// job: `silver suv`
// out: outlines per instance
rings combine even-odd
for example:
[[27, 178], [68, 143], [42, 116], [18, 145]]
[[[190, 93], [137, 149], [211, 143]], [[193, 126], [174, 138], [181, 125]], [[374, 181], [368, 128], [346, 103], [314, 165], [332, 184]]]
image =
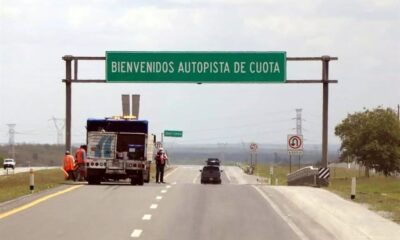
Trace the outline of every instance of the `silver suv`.
[[5, 169], [10, 168], [14, 169], [16, 164], [15, 160], [14, 159], [6, 158], [5, 160], [4, 158], [3, 167]]

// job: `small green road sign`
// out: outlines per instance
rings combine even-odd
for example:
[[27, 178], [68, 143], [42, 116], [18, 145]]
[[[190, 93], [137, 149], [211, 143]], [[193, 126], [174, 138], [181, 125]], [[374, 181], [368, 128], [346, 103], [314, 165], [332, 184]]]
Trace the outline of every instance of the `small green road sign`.
[[164, 137], [182, 137], [183, 135], [183, 131], [169, 130], [164, 130]]
[[106, 82], [128, 82], [165, 83], [169, 82], [178, 83], [282, 83], [286, 81], [286, 52], [136, 52], [106, 51]]

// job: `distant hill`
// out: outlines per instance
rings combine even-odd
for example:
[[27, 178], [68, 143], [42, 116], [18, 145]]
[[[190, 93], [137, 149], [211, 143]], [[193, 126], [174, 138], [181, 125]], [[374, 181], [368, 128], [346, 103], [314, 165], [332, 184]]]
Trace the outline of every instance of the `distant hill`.
[[[63, 160], [65, 147], [62, 145], [38, 144], [17, 144], [15, 147], [15, 158], [17, 166], [61, 166]], [[9, 157], [8, 155], [9, 149], [8, 145], [0, 145], [0, 157]]]
[[[224, 165], [229, 165], [238, 162], [249, 162], [251, 157], [255, 158], [255, 155], [251, 156], [248, 144], [222, 144], [183, 145], [165, 143], [165, 149], [166, 149], [172, 164], [204, 164], [206, 159], [212, 157], [216, 157], [220, 159]], [[65, 147], [62, 145], [40, 144], [19, 144], [15, 146], [17, 166], [61, 166], [64, 154]], [[273, 144], [260, 144], [257, 153], [257, 161], [263, 163], [272, 162], [277, 164], [284, 163], [289, 163], [289, 156], [285, 145]], [[316, 164], [321, 160], [321, 150], [319, 145], [313, 145], [304, 150], [304, 154], [301, 159], [301, 163]], [[329, 146], [328, 162], [336, 162], [338, 158], [338, 146], [334, 145]], [[0, 158], [8, 157], [8, 145], [0, 145]], [[291, 158], [293, 164], [298, 164], [298, 155]], [[75, 151], [76, 147], [74, 147], [73, 152]]]

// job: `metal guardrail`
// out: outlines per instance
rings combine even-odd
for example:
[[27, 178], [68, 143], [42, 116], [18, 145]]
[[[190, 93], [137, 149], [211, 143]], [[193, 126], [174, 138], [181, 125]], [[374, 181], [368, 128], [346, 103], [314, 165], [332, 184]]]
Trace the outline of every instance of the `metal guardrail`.
[[297, 185], [302, 186], [300, 185], [313, 186], [317, 186], [318, 184], [317, 178], [318, 172], [318, 168], [315, 168], [311, 166], [307, 166], [287, 175], [287, 181], [288, 185], [292, 186]]

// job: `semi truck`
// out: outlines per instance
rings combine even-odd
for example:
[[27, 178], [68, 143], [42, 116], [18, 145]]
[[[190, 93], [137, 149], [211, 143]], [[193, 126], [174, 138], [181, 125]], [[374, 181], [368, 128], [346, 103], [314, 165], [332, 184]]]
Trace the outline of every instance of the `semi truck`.
[[123, 179], [129, 179], [132, 185], [142, 185], [146, 182], [150, 182], [150, 168], [154, 154], [155, 135], [148, 133], [148, 121], [142, 120], [135, 120], [131, 118], [117, 117], [112, 118], [98, 119], [87, 119], [87, 157], [85, 161], [86, 173], [86, 179], [89, 184], [99, 184], [104, 181], [117, 181]]

